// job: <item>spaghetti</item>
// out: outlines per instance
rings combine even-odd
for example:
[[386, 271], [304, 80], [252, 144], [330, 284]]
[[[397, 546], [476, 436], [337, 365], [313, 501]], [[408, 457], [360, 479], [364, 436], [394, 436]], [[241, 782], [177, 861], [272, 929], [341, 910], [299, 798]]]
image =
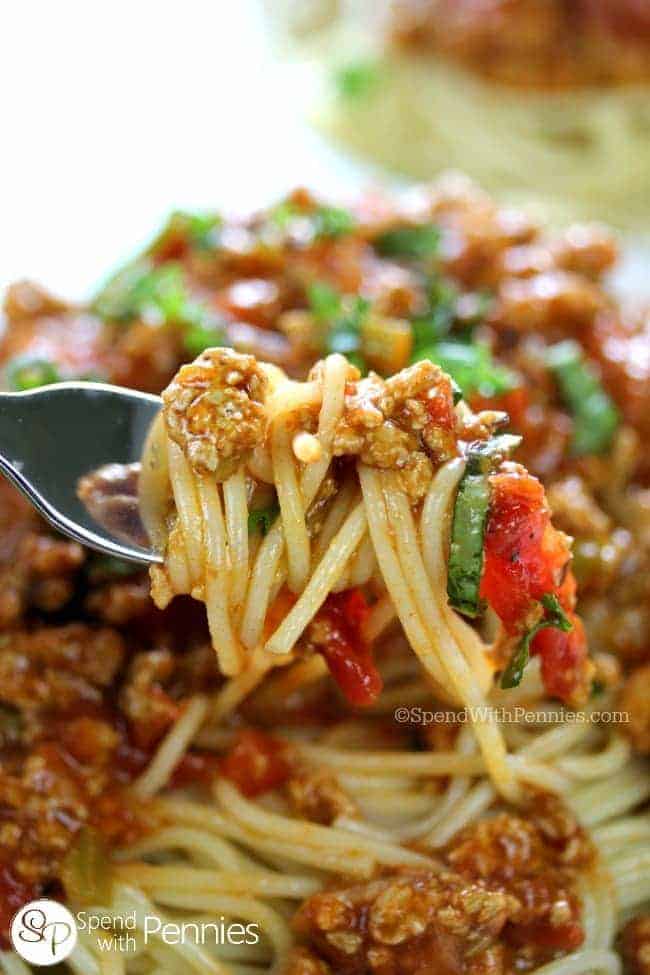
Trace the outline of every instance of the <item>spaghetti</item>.
[[[638, 453], [630, 426], [612, 434], [612, 404], [574, 341], [554, 347], [547, 366], [521, 364], [527, 326], [532, 344], [580, 335], [585, 350], [596, 334], [581, 316], [605, 307], [587, 284], [565, 279], [560, 301], [545, 274], [517, 282], [513, 268], [550, 259], [596, 278], [614, 254], [596, 230], [553, 244], [458, 185], [452, 194], [430, 196], [425, 220], [443, 224], [442, 268], [462, 281], [463, 323], [477, 303], [466, 291], [506, 275], [489, 327], [494, 329], [494, 355], [527, 380], [475, 356], [479, 377], [456, 374], [475, 412], [459, 401], [437, 361], [453, 372], [452, 342], [439, 344], [402, 374], [425, 327], [437, 330], [447, 297], [422, 254], [430, 254], [436, 228], [373, 203], [356, 228], [345, 230], [345, 214], [302, 195], [245, 226], [260, 248], [235, 257], [231, 224], [209, 252], [184, 240], [215, 227], [175, 220], [152, 253], [155, 280], [168, 296], [170, 260], [212, 282], [219, 308], [253, 272], [282, 283], [282, 312], [255, 306], [256, 358], [216, 349], [181, 372], [165, 393], [165, 409], [150, 435], [139, 483], [150, 536], [166, 557], [152, 588], [162, 611], [150, 606], [146, 577], [112, 577], [91, 557], [71, 588], [70, 579], [83, 554], [42, 533], [24, 539], [15, 559], [33, 608], [20, 628], [10, 622], [2, 648], [0, 939], [16, 910], [38, 896], [62, 897], [79, 918], [103, 919], [101, 936], [85, 923], [64, 969], [86, 975], [177, 973], [240, 975], [509, 975], [523, 971], [561, 975], [637, 971], [643, 958], [648, 890], [650, 777], [641, 755], [645, 696], [643, 667], [618, 699], [621, 672], [601, 652], [643, 640], [643, 509], [632, 471]], [[498, 430], [508, 411], [529, 468], [545, 480], [556, 523], [575, 537], [593, 663], [576, 613], [569, 541], [553, 527], [541, 484], [510, 458], [517, 441]], [[179, 349], [139, 360], [113, 380], [162, 389], [183, 357]], [[602, 379], [643, 443], [642, 383], [630, 386], [603, 370]], [[308, 366], [347, 338], [352, 327], [366, 363], [389, 378], [361, 377], [337, 354]], [[103, 306], [116, 343], [142, 327], [120, 321], [124, 310]], [[25, 975], [26, 965], [0, 941], [0, 971]], [[271, 355], [284, 326], [301, 355]], [[611, 566], [623, 541], [618, 525], [636, 533], [622, 563]], [[51, 617], [74, 592], [74, 624]], [[594, 324], [633, 347], [611, 316]], [[111, 940], [127, 919], [134, 939], [126, 948]], [[180, 332], [155, 327], [156, 353]], [[61, 311], [61, 333], [70, 345], [70, 312]], [[372, 289], [386, 275], [390, 305]], [[603, 564], [593, 568], [594, 543], [601, 539]], [[301, 244], [306, 219], [318, 237]], [[307, 381], [290, 381], [269, 359]], [[591, 447], [588, 456], [572, 459], [576, 444]], [[60, 566], [51, 587], [48, 573], [55, 554]], [[21, 583], [12, 565], [6, 589]]]
[[[334, 355], [315, 367], [308, 383], [294, 383], [248, 358], [223, 349], [207, 351], [195, 364], [185, 367], [163, 395], [164, 424], [158, 422], [143, 461], [145, 519], [154, 538], [165, 533], [160, 517], [165, 493], [171, 504], [165, 568], [152, 568], [154, 600], [163, 608], [174, 594], [188, 592], [205, 602], [213, 642], [222, 672], [239, 684], [237, 693], [224, 692], [217, 709], [224, 716], [224, 695], [237, 704], [272, 667], [293, 662], [305, 672], [299, 643], [330, 595], [353, 577], [357, 586], [371, 586], [383, 614], [382, 590], [387, 596], [437, 696], [478, 714], [484, 708], [495, 670], [493, 650], [448, 606], [445, 566], [450, 514], [465, 462], [453, 437], [468, 438], [471, 425], [481, 427], [481, 418], [470, 415], [462, 405], [453, 410], [451, 383], [437, 367], [422, 362], [385, 383], [373, 376], [363, 382], [342, 356]], [[517, 772], [509, 765], [503, 737], [490, 716], [475, 719], [475, 730], [487, 768], [501, 795], [517, 798]], [[247, 467], [247, 458], [256, 455], [256, 465], [272, 471], [280, 513], [250, 563], [246, 541], [249, 506], [269, 486]], [[339, 501], [325, 500], [326, 513], [315, 513], [327, 478], [340, 480]], [[307, 436], [318, 446], [313, 463], [300, 462], [292, 446]], [[295, 600], [277, 626], [269, 625], [272, 607], [285, 591]], [[425, 450], [405, 452], [408, 438]], [[155, 480], [163, 453], [166, 457], [163, 476]], [[352, 463], [344, 470], [347, 449]], [[432, 463], [443, 460], [434, 474]], [[147, 495], [155, 482], [155, 497]]]

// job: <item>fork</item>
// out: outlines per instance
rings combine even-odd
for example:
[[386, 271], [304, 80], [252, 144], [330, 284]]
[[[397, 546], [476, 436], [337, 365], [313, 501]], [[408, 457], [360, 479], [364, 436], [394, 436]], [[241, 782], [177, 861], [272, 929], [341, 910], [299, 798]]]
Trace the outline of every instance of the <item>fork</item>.
[[[56, 530], [88, 547], [108, 555], [139, 563], [162, 562], [161, 556], [151, 549], [139, 519], [137, 496], [137, 471], [146, 435], [161, 406], [160, 397], [102, 383], [70, 381], [40, 387], [23, 392], [0, 392], [0, 470]], [[86, 483], [86, 489], [95, 484], [113, 494], [110, 509], [115, 516], [111, 524], [100, 522], [80, 496], [80, 485]], [[121, 505], [123, 517], [117, 515]]]

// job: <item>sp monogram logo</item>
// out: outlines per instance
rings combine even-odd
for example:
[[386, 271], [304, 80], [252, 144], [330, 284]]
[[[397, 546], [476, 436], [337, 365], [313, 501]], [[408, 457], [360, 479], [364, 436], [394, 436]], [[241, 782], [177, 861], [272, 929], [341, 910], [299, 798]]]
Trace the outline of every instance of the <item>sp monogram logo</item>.
[[14, 949], [24, 959], [30, 963], [39, 966], [50, 966], [62, 961], [70, 955], [77, 943], [77, 927], [73, 915], [61, 904], [53, 900], [43, 899], [31, 902], [19, 910], [12, 921], [11, 930], [11, 938]]

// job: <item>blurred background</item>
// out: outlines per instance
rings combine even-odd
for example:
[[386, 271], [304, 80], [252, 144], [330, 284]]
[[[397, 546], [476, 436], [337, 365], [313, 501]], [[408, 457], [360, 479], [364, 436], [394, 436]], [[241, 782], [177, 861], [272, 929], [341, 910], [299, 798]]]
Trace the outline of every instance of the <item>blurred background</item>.
[[313, 186], [324, 194], [352, 192], [365, 171], [329, 147], [303, 119], [290, 72], [285, 72], [274, 56], [266, 14], [255, 0], [187, 0], [180, 5], [157, 0], [117, 0], [110, 4], [63, 0], [54, 4], [25, 0], [2, 5], [3, 54], [0, 64], [4, 132], [0, 187], [0, 288], [21, 276], [36, 279], [66, 298], [80, 298], [89, 293], [110, 268], [139, 247], [174, 208], [210, 208], [248, 210], [275, 198], [297, 183]]
[[[556, 112], [557, 95], [545, 91], [523, 101], [511, 90], [490, 88], [447, 64], [441, 77], [435, 46], [414, 51], [392, 44], [378, 14], [383, 3], [327, 0], [188, 0], [182, 5], [144, 0], [103, 4], [66, 0], [53, 4], [24, 0], [3, 5], [1, 74], [5, 136], [0, 187], [0, 288], [21, 276], [38, 280], [66, 298], [83, 299], [113, 267], [143, 244], [172, 208], [249, 210], [282, 195], [291, 185], [308, 185], [324, 196], [347, 197], [371, 181], [430, 177], [443, 166], [461, 164], [496, 192], [545, 210], [562, 221], [585, 190], [588, 214], [621, 223], [626, 235], [626, 260], [619, 277], [624, 289], [650, 293], [645, 225], [650, 203], [650, 98], [625, 104], [626, 122], [634, 127], [635, 144], [617, 164], [621, 141], [619, 88], [603, 91], [584, 113], [574, 103]], [[552, 154], [544, 144], [544, 160], [521, 151], [539, 134], [520, 131], [523, 105], [526, 122], [552, 130]], [[470, 13], [487, 0], [442, 1], [465, 27]], [[601, 149], [583, 144], [595, 134], [566, 126], [579, 110], [597, 132]], [[476, 100], [486, 96], [499, 111], [488, 119]], [[630, 201], [626, 211], [601, 185], [604, 170], [606, 187]], [[407, 2], [407, 19], [432, 4]], [[642, 11], [648, 0], [615, 0]], [[479, 114], [467, 117], [466, 106], [475, 104]], [[504, 132], [518, 137], [511, 145], [504, 142]]]

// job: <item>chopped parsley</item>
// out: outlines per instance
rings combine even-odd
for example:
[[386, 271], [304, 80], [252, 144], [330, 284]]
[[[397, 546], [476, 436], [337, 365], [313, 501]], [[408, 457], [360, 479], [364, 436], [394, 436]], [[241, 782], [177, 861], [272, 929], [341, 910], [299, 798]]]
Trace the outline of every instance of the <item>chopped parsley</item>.
[[441, 235], [439, 227], [434, 224], [420, 224], [422, 225], [396, 227], [383, 233], [375, 239], [374, 246], [380, 255], [395, 258], [404, 258], [423, 261], [437, 256]]
[[6, 381], [9, 389], [15, 391], [25, 391], [58, 382], [62, 379], [55, 363], [43, 357], [25, 355], [15, 357], [8, 362], [6, 369]]
[[415, 352], [447, 336], [453, 327], [456, 318], [459, 293], [455, 285], [447, 279], [438, 275], [433, 275], [429, 282], [428, 289], [428, 309], [426, 313], [412, 321], [412, 326]]
[[604, 453], [610, 446], [620, 421], [619, 413], [613, 401], [603, 387], [593, 366], [585, 357], [579, 344], [571, 339], [548, 348], [547, 362], [555, 377], [561, 395], [573, 417], [572, 453], [576, 456]]
[[184, 347], [193, 358], [208, 347], [225, 344], [223, 323], [215, 313], [191, 296], [185, 284], [181, 267], [171, 262], [158, 267], [152, 266], [149, 261], [143, 260], [130, 265], [118, 272], [107, 284], [94, 301], [93, 307], [97, 314], [109, 321], [126, 322], [139, 318], [155, 326], [176, 326], [182, 329]]
[[271, 223], [284, 232], [290, 232], [293, 226], [298, 223], [308, 228], [308, 236], [313, 240], [319, 240], [343, 236], [354, 231], [356, 225], [353, 216], [346, 210], [339, 207], [324, 205], [303, 208], [290, 199], [288, 199], [278, 204], [270, 210], [268, 215]]
[[461, 389], [466, 399], [476, 394], [488, 397], [497, 396], [510, 390], [519, 385], [518, 377], [512, 370], [495, 362], [488, 345], [478, 342], [464, 342], [447, 339], [418, 350], [414, 357], [414, 361], [429, 359], [437, 364], [452, 377]]
[[191, 249], [210, 251], [217, 250], [220, 244], [220, 234], [223, 223], [222, 217], [217, 212], [194, 212], [179, 210], [171, 213], [166, 224], [150, 246], [149, 250], [152, 254], [165, 249], [166, 245], [186, 241]]
[[311, 310], [318, 324], [324, 328], [324, 349], [327, 354], [340, 353], [346, 356], [362, 373], [366, 371], [366, 365], [362, 353], [362, 344], [361, 329], [370, 308], [370, 302], [360, 296], [342, 295], [324, 282], [315, 282], [308, 288], [308, 298]]
[[502, 689], [508, 689], [518, 686], [521, 682], [524, 671], [530, 659], [530, 647], [536, 635], [542, 630], [550, 627], [555, 628], [563, 632], [571, 632], [573, 626], [559, 602], [558, 598], [553, 594], [547, 593], [541, 598], [540, 602], [545, 611], [545, 616], [525, 633], [517, 647], [509, 664], [503, 673], [500, 685]]

